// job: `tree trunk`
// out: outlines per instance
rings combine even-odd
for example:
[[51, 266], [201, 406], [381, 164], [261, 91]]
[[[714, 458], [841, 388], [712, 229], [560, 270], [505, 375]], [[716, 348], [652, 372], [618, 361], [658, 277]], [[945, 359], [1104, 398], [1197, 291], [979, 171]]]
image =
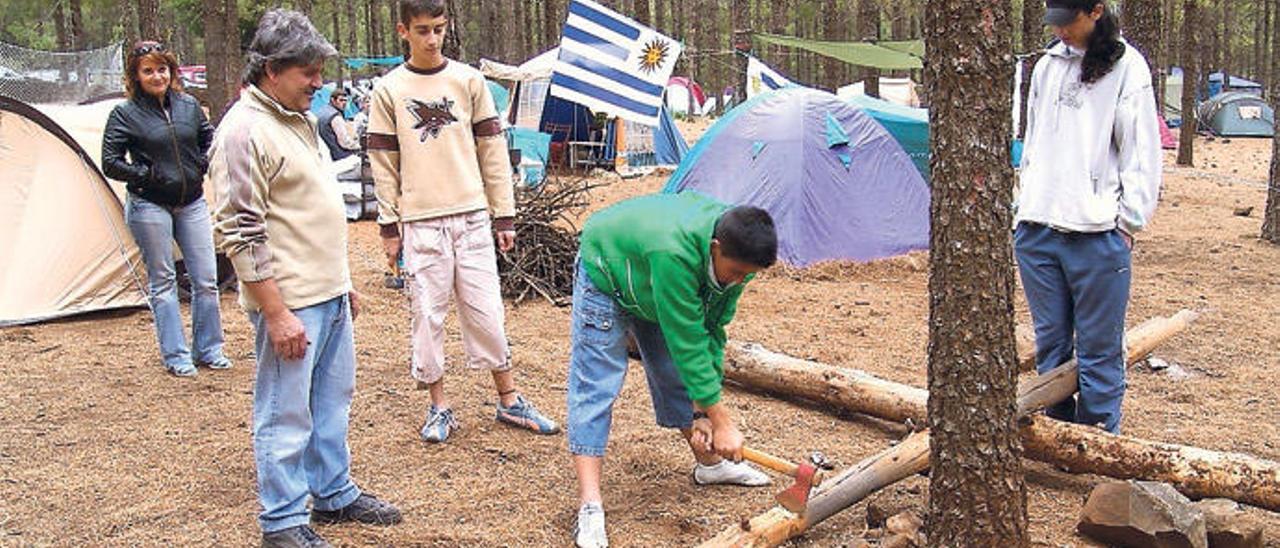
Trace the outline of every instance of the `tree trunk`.
[[[862, 41], [878, 41], [880, 37], [880, 11], [879, 0], [858, 0], [858, 39]], [[864, 82], [864, 90], [867, 95], [874, 97], [880, 97], [878, 79], [879, 69], [871, 67], [862, 67], [860, 75]]]
[[296, 10], [302, 13], [310, 18], [313, 12], [313, 0], [295, 0], [294, 5]]
[[931, 546], [1029, 546], [1025, 490], [1016, 425], [1017, 364], [1013, 320], [1014, 265], [1010, 232], [1013, 177], [1009, 153], [1010, 119], [989, 114], [1010, 112], [1011, 99], [1004, 83], [1012, 80], [1012, 26], [1010, 1], [974, 4], [965, 0], [931, 0], [927, 9], [925, 82], [934, 100], [930, 109], [931, 197], [929, 377], [928, 422], [932, 431], [929, 507], [929, 541]]
[[543, 29], [544, 43], [550, 46], [559, 43], [561, 34], [563, 29], [564, 17], [562, 13], [564, 2], [561, 0], [544, 0], [544, 16]]
[[[344, 47], [343, 36], [341, 30], [341, 20], [337, 6], [333, 6], [331, 13], [333, 44], [338, 51], [343, 55], [351, 55]], [[337, 81], [339, 86], [345, 86], [346, 64], [340, 61], [337, 64]]]
[[[839, 0], [823, 0], [822, 17], [822, 35], [824, 40], [831, 41], [840, 41], [842, 32], [846, 26], [844, 19], [844, 13]], [[843, 83], [837, 71], [845, 65], [843, 61], [823, 56], [822, 61], [822, 77], [820, 81], [823, 87], [834, 93]]]
[[383, 44], [384, 27], [383, 22], [384, 20], [381, 0], [367, 0], [369, 16], [370, 40], [371, 56], [380, 57], [384, 55]]
[[[1274, 0], [1262, 0], [1264, 4], [1263, 39], [1263, 45], [1262, 49], [1263, 57], [1262, 65], [1263, 73], [1261, 81], [1265, 89], [1274, 90], [1274, 80], [1280, 79], [1280, 72], [1276, 68], [1275, 39], [1272, 35], [1276, 26], [1272, 21], [1280, 11]], [[1276, 93], [1272, 91], [1273, 98]]]
[[1182, 73], [1181, 123], [1178, 152], [1176, 162], [1178, 166], [1194, 166], [1193, 147], [1197, 127], [1196, 112], [1196, 91], [1199, 85], [1201, 72], [1199, 48], [1199, 38], [1200, 30], [1197, 25], [1200, 19], [1197, 0], [1184, 0], [1182, 33], [1183, 45], [1181, 56]]
[[[752, 53], [751, 31], [753, 18], [749, 0], [733, 0], [732, 10], [734, 19], [732, 36], [733, 40], [733, 50], [732, 64], [735, 68], [733, 82], [735, 104], [740, 104], [746, 100], [746, 89], [747, 85], [746, 74], [748, 61], [746, 56]], [[723, 108], [723, 94], [716, 91], [714, 95], [719, 97], [716, 104]]]
[[1029, 93], [1031, 84], [1031, 72], [1039, 57], [1038, 52], [1044, 47], [1043, 2], [1036, 0], [1024, 0], [1022, 16], [1022, 52], [1027, 56], [1020, 60], [1023, 69], [1020, 90], [1019, 124], [1020, 136], [1025, 135]]
[[446, 13], [449, 21], [448, 25], [448, 29], [442, 49], [443, 54], [448, 58], [461, 61], [464, 54], [463, 39], [461, 30], [462, 28], [459, 23], [457, 2], [446, 2]]
[[[360, 48], [358, 35], [359, 21], [358, 15], [354, 1], [347, 1], [340, 5], [345, 5], [346, 25], [346, 54], [352, 56], [363, 56], [366, 51]], [[337, 4], [334, 8], [337, 9]]]
[[158, 20], [159, 18], [159, 4], [158, 0], [137, 0], [136, 5], [138, 16], [138, 22], [139, 36], [146, 40], [159, 40], [160, 36]]
[[[787, 23], [789, 19], [791, 2], [787, 0], [778, 0], [770, 4], [770, 33], [779, 35], [786, 34]], [[773, 67], [786, 73], [789, 78], [796, 78], [791, 63], [791, 51], [783, 46], [772, 45], [768, 47], [771, 54], [770, 63]]]
[[225, 0], [224, 5], [225, 27], [226, 31], [225, 38], [226, 42], [223, 50], [224, 60], [223, 65], [226, 71], [226, 79], [229, 97], [238, 97], [242, 76], [242, 63], [241, 30], [239, 24], [239, 10], [237, 0]]
[[[70, 28], [70, 42], [69, 49], [75, 50], [84, 49], [86, 40], [84, 30], [81, 4], [81, 0], [70, 0], [68, 3], [69, 8]], [[131, 43], [126, 45], [132, 45]]]
[[53, 17], [54, 17], [57, 45], [58, 51], [71, 51], [71, 39], [66, 18], [64, 6], [62, 2], [57, 2], [54, 7]]
[[1164, 24], [1162, 20], [1163, 12], [1161, 0], [1126, 0], [1124, 7], [1123, 27], [1126, 40], [1145, 56], [1151, 71], [1151, 80], [1153, 84], [1153, 97], [1156, 102], [1158, 113], [1162, 111], [1162, 89], [1157, 85], [1161, 69], [1164, 65], [1161, 55], [1161, 30]]
[[[1280, 131], [1275, 131], [1273, 135], [1273, 142], [1266, 207], [1261, 235], [1264, 240], [1276, 244], [1280, 244]], [[1270, 86], [1269, 91], [1271, 104], [1274, 111], [1280, 112], [1280, 42], [1273, 39], [1271, 55]], [[1280, 0], [1269, 0], [1276, 8], [1275, 12], [1280, 13]]]
[[634, 19], [639, 23], [643, 25], [652, 27], [654, 26], [650, 3], [650, 0], [638, 0], [635, 2], [634, 15]]
[[225, 4], [223, 0], [203, 0], [203, 16], [206, 64], [206, 82], [211, 122], [215, 125], [221, 120], [230, 97], [225, 67], [226, 33], [226, 25]]
[[1226, 91], [1229, 85], [1228, 73], [1234, 69], [1231, 51], [1231, 39], [1233, 35], [1238, 30], [1231, 27], [1231, 19], [1230, 0], [1219, 0], [1221, 11], [1220, 21], [1221, 33], [1221, 54], [1220, 69], [1223, 74], [1223, 90]]

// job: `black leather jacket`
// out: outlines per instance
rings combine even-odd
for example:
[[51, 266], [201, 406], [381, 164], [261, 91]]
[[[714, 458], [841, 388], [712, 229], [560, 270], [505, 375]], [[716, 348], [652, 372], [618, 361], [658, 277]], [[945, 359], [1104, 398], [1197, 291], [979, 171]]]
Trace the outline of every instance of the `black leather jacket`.
[[170, 206], [187, 205], [202, 196], [202, 182], [208, 167], [208, 152], [212, 141], [213, 129], [196, 100], [188, 94], [170, 91], [166, 95], [166, 109], [153, 97], [144, 93], [116, 106], [111, 113], [104, 132], [102, 158], [105, 176], [124, 182], [130, 192], [150, 202]]

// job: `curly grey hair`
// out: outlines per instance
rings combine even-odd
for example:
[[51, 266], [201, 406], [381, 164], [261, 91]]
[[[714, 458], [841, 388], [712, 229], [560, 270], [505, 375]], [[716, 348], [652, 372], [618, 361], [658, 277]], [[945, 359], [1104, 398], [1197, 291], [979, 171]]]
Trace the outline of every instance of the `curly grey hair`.
[[313, 25], [304, 14], [294, 11], [274, 8], [264, 14], [246, 54], [245, 82], [256, 84], [266, 75], [269, 69], [274, 72], [293, 66], [308, 66], [337, 55], [337, 51], [331, 44]]

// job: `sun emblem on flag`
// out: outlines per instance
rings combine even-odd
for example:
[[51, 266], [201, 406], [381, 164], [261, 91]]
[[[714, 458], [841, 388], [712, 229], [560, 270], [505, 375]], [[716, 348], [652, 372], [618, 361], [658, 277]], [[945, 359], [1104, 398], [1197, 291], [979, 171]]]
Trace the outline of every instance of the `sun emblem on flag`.
[[650, 74], [656, 71], [664, 64], [668, 57], [670, 52], [670, 47], [668, 43], [660, 38], [655, 37], [644, 45], [639, 61], [639, 69], [645, 73]]

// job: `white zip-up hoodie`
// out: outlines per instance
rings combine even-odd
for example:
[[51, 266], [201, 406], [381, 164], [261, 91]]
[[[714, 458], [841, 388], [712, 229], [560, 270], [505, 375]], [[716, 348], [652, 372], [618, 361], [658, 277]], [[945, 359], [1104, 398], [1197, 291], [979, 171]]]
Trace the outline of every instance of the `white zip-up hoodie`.
[[1148, 64], [1139, 51], [1125, 42], [1125, 53], [1108, 74], [1090, 85], [1080, 81], [1083, 52], [1060, 42], [1050, 47], [1034, 67], [1028, 103], [1027, 128], [1021, 164], [1020, 188], [1014, 222], [1028, 221], [1077, 232], [1102, 232], [1117, 228], [1134, 235], [1147, 225], [1156, 208], [1161, 182], [1162, 156], [1157, 114]]

